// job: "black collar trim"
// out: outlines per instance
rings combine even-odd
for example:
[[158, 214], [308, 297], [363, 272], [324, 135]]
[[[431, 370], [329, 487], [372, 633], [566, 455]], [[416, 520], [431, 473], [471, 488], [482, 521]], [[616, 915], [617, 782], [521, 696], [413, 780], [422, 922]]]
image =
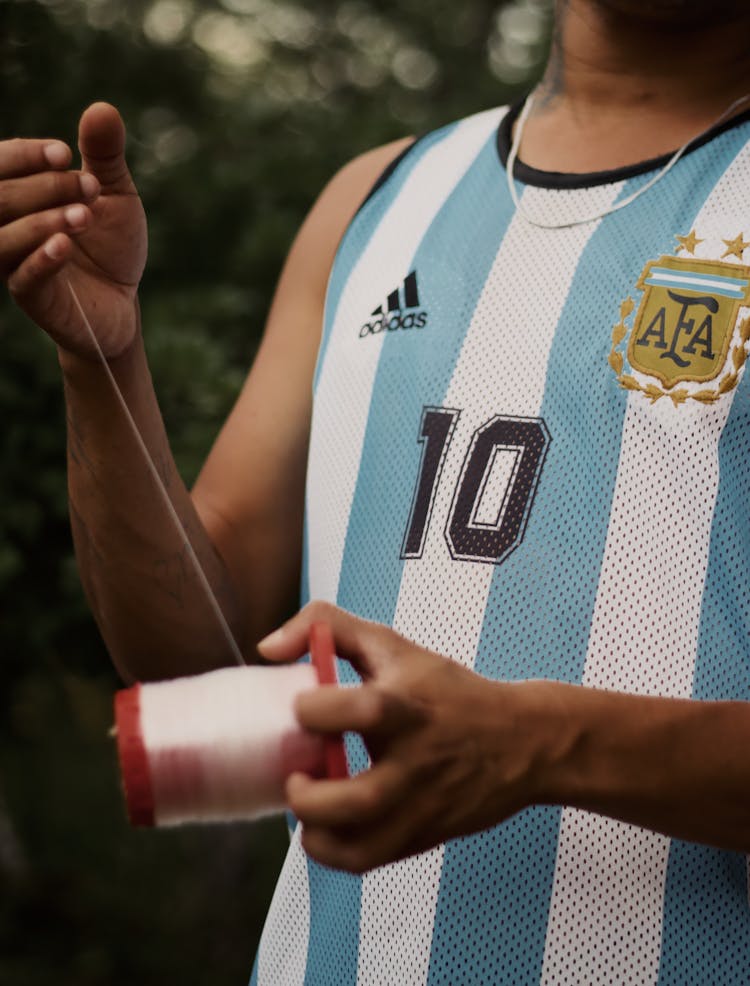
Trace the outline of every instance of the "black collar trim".
[[[549, 189], [578, 189], [620, 182], [662, 167], [667, 164], [675, 152], [672, 152], [632, 165], [605, 171], [586, 173], [567, 173], [543, 171], [529, 166], [517, 159], [514, 168], [514, 177], [524, 184]], [[505, 170], [512, 143], [512, 127], [521, 110], [524, 99], [511, 106], [500, 122], [497, 133], [497, 148], [501, 164]], [[692, 143], [685, 153], [689, 154], [721, 134], [750, 120], [750, 109], [747, 110], [712, 128]]]

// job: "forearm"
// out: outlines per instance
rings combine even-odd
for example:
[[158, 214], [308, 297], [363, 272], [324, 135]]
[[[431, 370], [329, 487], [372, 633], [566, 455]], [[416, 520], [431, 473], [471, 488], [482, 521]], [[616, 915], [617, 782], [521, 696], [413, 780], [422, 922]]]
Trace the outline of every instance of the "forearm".
[[[229, 646], [176, 527], [148, 469], [142, 451], [102, 365], [60, 351], [67, 405], [69, 490], [72, 528], [82, 580], [104, 639], [121, 674], [143, 680], [194, 673], [232, 662]], [[235, 638], [241, 641], [242, 627], [234, 594], [223, 563], [217, 555], [174, 464], [154, 392], [139, 333], [133, 346], [109, 365], [153, 461]]]
[[582, 808], [672, 836], [734, 850], [750, 853], [750, 756], [750, 704], [739, 702], [706, 702], [635, 696], [545, 682], [527, 683], [535, 692], [534, 702], [546, 751], [536, 780], [538, 801]]

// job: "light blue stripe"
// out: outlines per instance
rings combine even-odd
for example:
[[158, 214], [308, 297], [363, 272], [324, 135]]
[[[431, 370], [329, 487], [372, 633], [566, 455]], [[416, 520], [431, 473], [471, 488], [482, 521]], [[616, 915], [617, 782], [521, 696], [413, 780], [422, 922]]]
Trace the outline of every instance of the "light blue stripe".
[[699, 284], [687, 284], [672, 277], [664, 276], [655, 276], [653, 275], [646, 279], [646, 285], [659, 286], [668, 286], [695, 293], [702, 290], [712, 295], [718, 295], [735, 299], [742, 299], [745, 293], [743, 289], [736, 289], [719, 287], [707, 283], [703, 285]]
[[[453, 124], [427, 135], [414, 144], [386, 182], [360, 209], [347, 229], [338, 248], [327, 290], [323, 332], [313, 379], [313, 390], [316, 390], [343, 291], [352, 272], [376, 230], [400, 193], [409, 177], [418, 163], [430, 149], [450, 136], [458, 124]], [[368, 309], [367, 304], [373, 299], [363, 297], [363, 318], [383, 299], [378, 299]]]
[[[604, 220], [583, 252], [552, 345], [541, 413], [552, 437], [523, 544], [494, 572], [475, 670], [487, 677], [514, 680], [538, 677], [580, 682], [583, 674], [618, 465], [627, 394], [619, 387], [607, 360], [620, 302], [632, 294], [647, 260], [672, 249], [674, 232], [681, 230], [686, 203], [691, 206], [702, 190], [699, 164], [686, 163], [672, 174], [668, 210], [655, 208], [649, 193]], [[560, 810], [539, 807], [520, 813], [500, 827], [447, 845], [440, 891], [429, 986], [529, 985], [540, 983], [557, 851]], [[625, 184], [621, 198], [635, 190], [647, 175]]]
[[[750, 501], [750, 457], [748, 453], [750, 429], [750, 374], [745, 372], [719, 443], [720, 482], [713, 517], [708, 566], [702, 607], [693, 697], [706, 700], [731, 699], [750, 701], [750, 593], [747, 586], [750, 569], [750, 525], [747, 518]], [[750, 908], [748, 901], [746, 856], [676, 840], [671, 845], [666, 891], [662, 961], [659, 980], [661, 986], [714, 983], [724, 986], [745, 986], [750, 980]], [[704, 503], [698, 509], [713, 510], [713, 503]]]
[[307, 506], [305, 506], [303, 532], [302, 561], [299, 598], [300, 596], [300, 607], [304, 607], [311, 599], [309, 562], [310, 558], [309, 537], [309, 527]]
[[[338, 605], [369, 619], [392, 625], [404, 567], [400, 555], [419, 459], [418, 433], [423, 405], [439, 401], [444, 394], [474, 308], [502, 234], [506, 218], [492, 205], [497, 179], [497, 162], [493, 135], [467, 174], [458, 184], [427, 233], [415, 257], [400, 276], [416, 270], [422, 308], [429, 313], [426, 328], [388, 333], [384, 339], [373, 389], [356, 490], [350, 515], [337, 599]], [[311, 935], [306, 986], [328, 983], [345, 986], [356, 982], [359, 935], [361, 880], [310, 864], [311, 898]], [[472, 256], [454, 257], [451, 248], [455, 228], [474, 229]], [[368, 760], [360, 738], [347, 737], [349, 765], [356, 771], [364, 769]], [[358, 680], [348, 664], [339, 662], [339, 676], [344, 683]], [[381, 299], [363, 299], [365, 311], [370, 311]], [[328, 971], [335, 951], [339, 950], [334, 977]], [[324, 900], [335, 900], [335, 907], [325, 911]], [[361, 340], [362, 347], [375, 343], [371, 336]]]
[[310, 919], [310, 936], [305, 986], [355, 986], [358, 959], [359, 925], [361, 880], [349, 874], [324, 868], [308, 858], [309, 889], [311, 906]]
[[[748, 286], [748, 280], [733, 277], [696, 272], [686, 267], [683, 276], [689, 276], [700, 280], [724, 282], [728, 285], [743, 289]], [[651, 275], [656, 275], [669, 277], [676, 276], [680, 276], [682, 271], [671, 268], [663, 268], [655, 267], [651, 269]]]
[[669, 286], [696, 293], [701, 290], [705, 291], [713, 295], [719, 295], [732, 298], [741, 299], [744, 294], [741, 290], [721, 287], [691, 284], [686, 284], [675, 279], [661, 278], [650, 278], [645, 282], [649, 285], [662, 286]]

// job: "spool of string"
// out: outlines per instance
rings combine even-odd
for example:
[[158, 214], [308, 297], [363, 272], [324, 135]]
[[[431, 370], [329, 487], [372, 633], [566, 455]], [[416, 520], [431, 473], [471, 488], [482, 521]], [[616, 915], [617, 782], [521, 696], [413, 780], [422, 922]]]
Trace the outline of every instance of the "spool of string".
[[303, 690], [336, 683], [334, 647], [330, 628], [321, 623], [310, 628], [311, 664], [280, 667], [246, 667], [242, 654], [108, 363], [71, 281], [67, 285], [98, 359], [118, 401], [164, 509], [207, 600], [228, 649], [238, 666], [199, 676], [134, 687], [118, 692], [115, 699], [115, 732], [128, 811], [132, 824], [147, 826], [248, 819], [283, 810], [285, 780], [294, 770], [334, 779], [348, 776], [342, 737], [317, 738], [301, 729], [293, 713], [295, 697]]
[[229, 668], [190, 678], [132, 687], [117, 693], [115, 701], [116, 737], [129, 818], [137, 826], [173, 826], [182, 824], [250, 820], [285, 809], [284, 783], [291, 772], [300, 771], [316, 777], [342, 778], [348, 776], [343, 743], [339, 737], [322, 739], [301, 729], [293, 713], [294, 701], [299, 692], [335, 682], [333, 645], [329, 627], [318, 623], [311, 629], [311, 663], [290, 666]]

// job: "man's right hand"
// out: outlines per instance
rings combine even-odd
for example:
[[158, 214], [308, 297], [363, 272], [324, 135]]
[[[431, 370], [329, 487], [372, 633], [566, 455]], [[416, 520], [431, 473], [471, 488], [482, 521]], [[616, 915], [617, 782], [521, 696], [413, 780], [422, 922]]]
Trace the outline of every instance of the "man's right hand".
[[91, 344], [66, 282], [70, 281], [90, 317], [105, 356], [113, 358], [125, 351], [134, 339], [137, 326], [135, 296], [146, 258], [147, 240], [145, 213], [124, 158], [125, 130], [118, 112], [109, 104], [97, 103], [85, 110], [78, 129], [83, 170], [70, 171], [71, 151], [62, 142], [50, 140], [12, 140], [0, 142], [0, 272], [17, 304], [65, 350], [89, 358], [93, 357]]

